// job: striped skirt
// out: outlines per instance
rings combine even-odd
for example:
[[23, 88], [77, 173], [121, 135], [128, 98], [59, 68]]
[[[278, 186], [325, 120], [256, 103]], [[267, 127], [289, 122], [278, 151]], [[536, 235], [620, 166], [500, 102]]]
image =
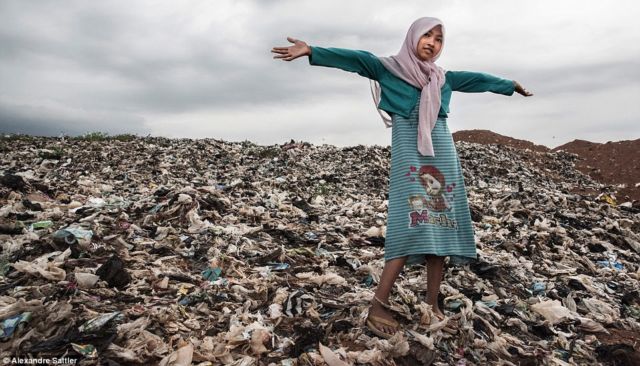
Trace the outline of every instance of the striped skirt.
[[435, 157], [423, 156], [417, 150], [418, 103], [408, 119], [398, 115], [393, 115], [388, 215], [385, 249], [385, 261], [400, 257], [408, 256], [406, 264], [410, 265], [424, 262], [426, 253], [441, 256], [450, 256], [453, 262], [467, 262], [477, 258], [474, 235], [462, 170], [455, 146], [445, 118], [438, 118], [432, 133], [432, 139]]

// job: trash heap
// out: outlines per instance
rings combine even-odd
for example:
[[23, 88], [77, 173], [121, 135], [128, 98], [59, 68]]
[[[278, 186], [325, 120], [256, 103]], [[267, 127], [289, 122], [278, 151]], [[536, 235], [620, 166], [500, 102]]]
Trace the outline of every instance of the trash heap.
[[[421, 265], [406, 267], [396, 283], [389, 301], [404, 330], [388, 340], [373, 335], [364, 325], [370, 301], [382, 271], [386, 217], [390, 147], [339, 147], [291, 141], [282, 145], [260, 146], [247, 142], [154, 138], [94, 141], [66, 138], [6, 137], [0, 140], [0, 241], [3, 249], [0, 259], [0, 352], [3, 357], [69, 357], [81, 364], [240, 365], [486, 365], [533, 365], [632, 364], [639, 361], [640, 307], [640, 208], [636, 202], [616, 203], [605, 199], [616, 193], [573, 168], [576, 156], [568, 153], [541, 153], [502, 146], [456, 142], [464, 170], [479, 256], [478, 262], [462, 265], [447, 262], [440, 303], [448, 318], [439, 322], [426, 303], [426, 268]], [[591, 197], [571, 192], [585, 187], [602, 193]]]

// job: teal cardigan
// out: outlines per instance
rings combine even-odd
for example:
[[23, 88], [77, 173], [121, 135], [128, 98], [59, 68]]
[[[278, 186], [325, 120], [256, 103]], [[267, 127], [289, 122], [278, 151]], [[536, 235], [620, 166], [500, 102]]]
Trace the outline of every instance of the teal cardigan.
[[[413, 109], [420, 95], [420, 90], [397, 77], [387, 70], [379, 59], [371, 53], [366, 51], [335, 48], [324, 48], [313, 46], [309, 58], [309, 63], [313, 65], [337, 68], [347, 71], [357, 73], [362, 76], [378, 81], [381, 88], [381, 99], [378, 107], [390, 114], [397, 114], [407, 118]], [[441, 87], [441, 106], [438, 117], [447, 118], [449, 111], [449, 107], [452, 91], [469, 92], [467, 93], [490, 92], [506, 95], [513, 95], [516, 86], [513, 81], [501, 78], [484, 73], [461, 71], [447, 71], [445, 84]]]

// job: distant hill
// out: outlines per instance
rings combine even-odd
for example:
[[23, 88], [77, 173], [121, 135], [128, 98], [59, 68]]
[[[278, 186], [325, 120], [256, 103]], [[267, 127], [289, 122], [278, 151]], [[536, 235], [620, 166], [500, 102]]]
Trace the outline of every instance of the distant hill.
[[454, 141], [463, 141], [484, 144], [498, 144], [510, 146], [521, 149], [529, 149], [534, 151], [545, 152], [551, 151], [548, 147], [541, 145], [537, 145], [529, 141], [517, 139], [499, 134], [488, 130], [463, 130], [453, 133], [453, 137]]
[[579, 160], [575, 167], [582, 172], [589, 175], [596, 180], [607, 183], [623, 184], [627, 186], [620, 189], [619, 192], [620, 199], [626, 195], [635, 200], [640, 200], [640, 187], [635, 187], [636, 184], [640, 184], [640, 139], [634, 140], [627, 140], [603, 143], [598, 143], [582, 140], [574, 140], [551, 150], [555, 152], [561, 150], [579, 155], [584, 160]]
[[560, 150], [578, 155], [580, 159], [576, 161], [576, 169], [598, 181], [606, 184], [621, 185], [616, 196], [618, 202], [636, 200], [640, 201], [640, 186], [636, 187], [640, 182], [640, 139], [602, 143], [598, 143], [577, 139], [552, 149], [542, 145], [537, 145], [531, 142], [506, 136], [487, 130], [463, 130], [453, 133], [454, 141], [463, 141], [484, 144], [497, 144], [509, 146], [521, 149], [528, 149], [539, 152], [556, 152]]

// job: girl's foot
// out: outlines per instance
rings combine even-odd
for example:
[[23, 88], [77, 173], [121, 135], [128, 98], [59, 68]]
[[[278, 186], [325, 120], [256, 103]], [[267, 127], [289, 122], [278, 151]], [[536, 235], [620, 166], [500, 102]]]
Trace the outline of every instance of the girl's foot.
[[[389, 305], [380, 301], [375, 297], [373, 298], [371, 306], [369, 310], [369, 316], [367, 320], [369, 326], [374, 328], [383, 333], [385, 337], [390, 336], [397, 332], [399, 330], [399, 326], [398, 322], [394, 319], [392, 314], [384, 308]], [[372, 329], [377, 335], [382, 335], [376, 332]]]
[[445, 318], [445, 314], [437, 307], [433, 308], [432, 307], [432, 311], [437, 318], [441, 321]]

